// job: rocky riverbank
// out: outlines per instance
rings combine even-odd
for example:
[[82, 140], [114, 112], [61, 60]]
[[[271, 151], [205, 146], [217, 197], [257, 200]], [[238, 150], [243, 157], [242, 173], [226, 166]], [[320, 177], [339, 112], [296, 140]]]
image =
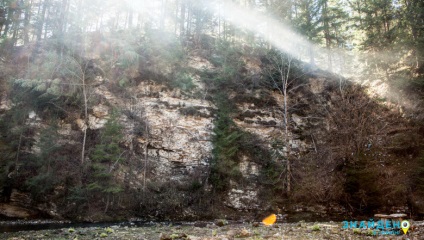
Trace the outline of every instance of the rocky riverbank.
[[31, 231], [7, 233], [0, 233], [0, 239], [20, 240], [25, 239], [76, 239], [80, 240], [87, 239], [122, 239], [159, 240], [216, 240], [249, 239], [255, 240], [266, 239], [276, 240], [285, 239], [293, 239], [297, 240], [312, 239], [412, 239], [424, 239], [424, 222], [414, 222], [408, 234], [394, 235], [381, 235], [374, 231], [369, 230], [349, 229], [343, 229], [343, 224], [339, 222], [331, 222], [307, 223], [302, 221], [297, 223], [278, 223], [272, 226], [264, 226], [263, 224], [255, 223], [229, 224], [227, 225], [223, 222], [208, 223], [202, 222], [181, 225], [163, 224], [160, 223], [142, 227], [132, 226], [121, 226], [115, 225], [104, 227], [68, 228], [49, 230]]

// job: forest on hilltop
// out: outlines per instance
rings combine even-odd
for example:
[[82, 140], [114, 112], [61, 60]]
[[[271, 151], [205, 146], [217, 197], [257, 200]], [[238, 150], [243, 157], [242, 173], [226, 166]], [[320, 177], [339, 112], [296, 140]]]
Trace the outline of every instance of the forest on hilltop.
[[[30, 193], [31, 207], [51, 217], [61, 216], [82, 220], [111, 220], [135, 215], [171, 219], [208, 218], [219, 217], [237, 209], [233, 204], [224, 211], [221, 207], [236, 186], [258, 186], [258, 204], [246, 209], [284, 209], [288, 206], [322, 206], [351, 213], [366, 214], [377, 210], [402, 211], [418, 215], [424, 214], [424, 152], [423, 98], [424, 79], [424, 2], [420, 0], [179, 0], [132, 1], [96, 0], [0, 0], [0, 183], [4, 202], [10, 201], [14, 191]], [[202, 163], [186, 173], [177, 162], [168, 175], [179, 174], [188, 179], [153, 180], [153, 176], [161, 172], [160, 151], [172, 156], [176, 152], [157, 143], [152, 122], [146, 114], [149, 108], [166, 109], [196, 123], [213, 122], [211, 138], [206, 140], [197, 136], [190, 139], [208, 149], [202, 142], [212, 142], [211, 156], [197, 160]], [[259, 168], [257, 173], [246, 176], [241, 169], [246, 158]], [[244, 127], [253, 125], [275, 129], [266, 137]], [[367, 91], [375, 84], [387, 87], [387, 94], [370, 96]], [[148, 101], [158, 99], [157, 105], [138, 107], [137, 102]], [[166, 102], [169, 98], [182, 100], [176, 104]], [[190, 101], [199, 105], [185, 105]]]

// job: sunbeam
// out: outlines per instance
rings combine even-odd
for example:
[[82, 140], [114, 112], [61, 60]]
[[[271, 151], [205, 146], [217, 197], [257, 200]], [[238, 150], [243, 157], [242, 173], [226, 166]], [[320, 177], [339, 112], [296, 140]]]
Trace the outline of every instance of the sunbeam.
[[[221, 3], [221, 5], [214, 5], [209, 8], [229, 22], [239, 28], [248, 30], [267, 41], [275, 47], [282, 51], [291, 55], [296, 58], [306, 61], [322, 69], [328, 69], [340, 74], [340, 71], [343, 67], [339, 64], [332, 63], [333, 67], [329, 69], [330, 64], [326, 59], [329, 54], [335, 55], [334, 54], [316, 44], [311, 43], [303, 36], [297, 33], [288, 27], [287, 24], [270, 17], [263, 13], [249, 9], [239, 5], [226, 1]], [[336, 62], [341, 63], [341, 61]]]

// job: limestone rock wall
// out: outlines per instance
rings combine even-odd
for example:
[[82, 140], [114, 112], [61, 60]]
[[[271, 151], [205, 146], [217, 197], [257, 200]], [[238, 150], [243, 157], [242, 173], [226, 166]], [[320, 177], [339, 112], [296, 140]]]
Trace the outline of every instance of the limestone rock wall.
[[[89, 102], [87, 124], [82, 113], [70, 113], [68, 117], [60, 121], [58, 132], [62, 137], [57, 144], [64, 145], [73, 145], [76, 149], [81, 147], [78, 137], [86, 129], [97, 132], [105, 126], [114, 109], [120, 110], [119, 121], [124, 129], [124, 138], [121, 143], [130, 159], [124, 164], [119, 164], [116, 173], [117, 178], [133, 190], [144, 188], [146, 184], [171, 182], [180, 183], [189, 183], [194, 176], [202, 183], [207, 183], [211, 163], [213, 146], [212, 141], [216, 108], [213, 103], [206, 98], [207, 90], [201, 76], [193, 75], [197, 98], [178, 89], [172, 89], [165, 85], [146, 79], [133, 86], [125, 88], [125, 94], [110, 88], [107, 79], [103, 79], [89, 91], [92, 99], [99, 99], [99, 101]], [[302, 136], [303, 130], [316, 126], [308, 117], [296, 112], [289, 112], [289, 131], [287, 137], [284, 132], [282, 98], [280, 93], [263, 90], [247, 90], [243, 94], [250, 97], [251, 101], [243, 101], [239, 93], [230, 94], [230, 100], [235, 103], [240, 114], [233, 119], [238, 127], [257, 136], [261, 142], [266, 143], [266, 148], [271, 149], [273, 140], [289, 139], [289, 143], [278, 151], [285, 155], [301, 155], [313, 149], [311, 138]], [[222, 203], [229, 208], [246, 211], [262, 208], [259, 199], [261, 188], [257, 181], [261, 173], [261, 165], [257, 163], [257, 159], [251, 159], [247, 156], [242, 156], [238, 167], [246, 181], [241, 184], [233, 182]], [[196, 56], [189, 59], [189, 64], [192, 68], [213, 70], [213, 65], [205, 59]], [[320, 95], [324, 90], [324, 79], [310, 79], [309, 85], [311, 94]], [[28, 120], [39, 124], [34, 128], [43, 129], [43, 120], [32, 110], [28, 115]], [[247, 67], [252, 76], [257, 78], [261, 69], [255, 64], [248, 62]], [[290, 104], [296, 104], [296, 100], [304, 97], [301, 92], [290, 96]], [[2, 99], [1, 109], [7, 109], [7, 101]], [[37, 149], [37, 142], [33, 148], [34, 153]], [[54, 208], [52, 215], [57, 215]], [[207, 191], [211, 187], [206, 185]], [[47, 205], [46, 209], [53, 209]]]
[[[129, 186], [133, 189], [138, 189], [146, 183], [158, 182], [162, 183], [172, 181], [180, 183], [186, 183], [190, 181], [190, 176], [197, 172], [198, 179], [207, 179], [213, 150], [212, 140], [216, 107], [209, 101], [203, 98], [195, 98], [183, 93], [178, 89], [171, 89], [164, 85], [145, 79], [136, 86], [127, 88], [125, 97], [113, 93], [104, 85], [97, 86], [94, 90], [94, 94], [101, 97], [101, 103], [90, 107], [88, 122], [88, 128], [94, 130], [103, 128], [113, 108], [121, 110], [122, 114], [119, 118], [120, 122], [124, 128], [124, 138], [122, 145], [131, 153], [133, 166], [120, 165], [117, 175], [122, 182], [129, 181]], [[233, 119], [240, 128], [259, 137], [261, 141], [267, 143], [267, 148], [271, 150], [273, 141], [277, 139], [285, 139], [283, 119], [282, 95], [276, 92], [266, 93], [272, 104], [257, 104], [247, 101], [239, 101], [237, 93], [232, 94], [230, 100], [235, 102], [241, 114]], [[239, 169], [246, 180], [242, 185], [232, 182], [223, 204], [231, 208], [246, 211], [260, 208], [259, 196], [261, 187], [257, 182], [261, 170], [261, 166], [245, 155], [239, 165]], [[289, 121], [289, 148], [285, 147], [281, 150], [283, 154], [300, 155], [314, 149], [311, 139], [301, 139], [299, 132], [309, 128], [313, 125], [309, 119], [296, 113], [290, 113], [288, 117]], [[309, 83], [312, 94], [320, 95], [323, 91], [325, 79], [310, 79]], [[197, 57], [192, 57], [189, 64], [196, 68], [214, 68], [207, 60]], [[70, 124], [64, 123], [59, 132], [65, 135], [70, 135], [74, 131]], [[199, 76], [194, 76], [197, 91], [202, 92], [205, 87]], [[263, 91], [245, 92], [262, 102]], [[77, 125], [80, 132], [86, 127], [82, 119], [76, 118], [72, 125]], [[292, 105], [295, 98], [303, 96], [292, 95], [290, 99]], [[253, 73], [257, 75], [260, 70], [252, 68]], [[128, 175], [133, 177], [128, 181]]]

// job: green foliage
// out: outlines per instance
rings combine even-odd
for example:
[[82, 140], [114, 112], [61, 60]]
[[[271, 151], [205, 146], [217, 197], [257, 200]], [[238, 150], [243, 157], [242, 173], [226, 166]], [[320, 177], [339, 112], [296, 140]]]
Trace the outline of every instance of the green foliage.
[[122, 192], [122, 188], [119, 184], [115, 182], [113, 171], [123, 159], [122, 156], [123, 152], [119, 145], [119, 143], [123, 137], [122, 132], [122, 127], [118, 121], [118, 113], [114, 110], [101, 132], [100, 141], [95, 147], [92, 153], [90, 154], [91, 162], [89, 166], [89, 180], [86, 186], [87, 191], [91, 193], [94, 197], [113, 195]]
[[319, 225], [313, 225], [312, 227], [312, 231], [320, 231], [321, 230]]
[[227, 86], [236, 86], [240, 83], [243, 78], [243, 73], [245, 69], [245, 64], [241, 57], [242, 57], [242, 52], [239, 46], [235, 46], [227, 41], [218, 41], [216, 48], [216, 54], [209, 56], [209, 61], [213, 64], [218, 68], [218, 72], [212, 80], [214, 85], [215, 84], [220, 88], [224, 88]]
[[393, 18], [396, 13], [396, 8], [392, 5], [390, 1], [386, 0], [376, 0], [378, 1], [373, 1], [368, 4], [361, 9], [357, 9], [365, 12], [365, 19], [364, 24], [360, 26], [366, 33], [366, 38], [362, 45], [366, 49], [388, 49], [391, 44], [395, 42], [396, 34], [395, 35], [396, 28], [386, 29], [382, 32], [381, 26], [385, 24], [395, 24]]
[[56, 177], [55, 173], [49, 172], [39, 172], [38, 174], [31, 178], [30, 178], [26, 181], [26, 185], [31, 191], [32, 196], [36, 199], [38, 199], [46, 194], [51, 192], [56, 185], [57, 184]]
[[304, 35], [307, 36], [308, 40], [315, 41], [319, 40], [317, 38], [319, 31], [317, 27], [319, 23], [319, 19], [316, 2], [315, 2], [311, 0], [306, 0], [301, 2], [299, 8], [302, 9], [295, 19], [293, 21], [294, 26]]
[[284, 177], [287, 173], [285, 163], [286, 163], [285, 159], [281, 154], [283, 146], [282, 141], [273, 141], [271, 150], [266, 150], [258, 147], [251, 159], [260, 159], [260, 163], [262, 167], [260, 171], [259, 179], [258, 179], [261, 185], [264, 186], [261, 190], [261, 200], [265, 201], [269, 205], [273, 206], [281, 204], [285, 200], [281, 197], [286, 193], [285, 182], [286, 177]]
[[75, 94], [69, 95], [61, 91], [63, 85], [60, 84], [58, 79], [56, 80], [44, 80], [22, 79], [18, 79], [14, 81], [12, 91], [13, 95], [12, 100], [17, 107], [18, 105], [20, 109], [25, 108], [27, 112], [23, 114], [28, 114], [32, 110], [38, 112], [47, 114], [51, 116], [62, 117], [67, 114], [65, 109], [72, 107], [79, 107], [82, 103], [82, 99]]
[[238, 154], [241, 145], [240, 141], [244, 133], [240, 130], [237, 127], [229, 115], [230, 114], [230, 110], [225, 102], [226, 96], [219, 96], [217, 104], [219, 108], [215, 124], [213, 142], [214, 146], [213, 153], [213, 160], [211, 166], [211, 181], [214, 187], [218, 191], [224, 191], [228, 189], [230, 180], [238, 181], [242, 180], [242, 176], [238, 166], [239, 163]]
[[87, 84], [89, 77], [93, 77], [88, 69], [88, 63], [68, 55], [60, 55], [53, 51], [49, 51], [37, 57], [28, 67], [25, 78], [15, 79], [12, 84], [14, 95], [13, 102], [23, 102], [33, 108], [41, 111], [46, 109], [53, 110], [52, 113], [63, 115], [65, 111], [70, 105], [74, 106], [78, 106], [82, 105], [82, 86], [84, 82]]
[[36, 174], [33, 176], [28, 178], [26, 182], [28, 189], [30, 189], [34, 197], [37, 198], [45, 194], [50, 192], [57, 184], [59, 184], [65, 174], [63, 174], [59, 177], [58, 175], [60, 171], [61, 167], [61, 161], [64, 161], [66, 157], [60, 155], [61, 146], [57, 144], [58, 140], [58, 135], [57, 131], [56, 124], [52, 123], [51, 126], [45, 129], [41, 132], [39, 141], [38, 141], [36, 146], [40, 149], [38, 154], [35, 154], [35, 158], [30, 162], [26, 164], [36, 170]]
[[143, 63], [147, 65], [147, 60], [151, 66], [153, 71], [157, 73], [162, 73], [166, 76], [170, 77], [174, 69], [178, 69], [182, 66], [185, 61], [185, 54], [181, 44], [175, 36], [175, 35], [163, 31], [157, 30], [149, 29], [146, 31], [145, 40], [141, 48], [143, 59]]
[[108, 234], [104, 232], [99, 235], [101, 238], [104, 238], [108, 237]]
[[118, 122], [118, 116], [116, 112], [114, 112], [106, 124], [101, 134], [101, 138], [100, 143], [96, 145], [94, 152], [90, 155], [93, 162], [106, 163], [111, 163], [118, 160], [121, 153], [121, 148], [120, 150], [119, 143], [123, 137], [122, 133], [122, 126]]
[[[17, 171], [22, 167], [26, 165], [22, 160], [24, 159], [33, 160], [34, 156], [24, 151], [31, 148], [35, 143], [33, 127], [27, 125], [27, 118], [29, 111], [26, 105], [19, 105], [14, 107], [5, 114], [0, 117], [0, 148], [1, 152], [0, 157], [0, 171], [2, 174], [0, 180], [0, 184], [9, 184], [10, 181], [15, 182], [20, 176], [21, 171]], [[8, 179], [8, 174], [12, 174], [12, 179]]]
[[70, 192], [67, 197], [67, 201], [68, 200], [75, 203], [79, 205], [81, 205], [87, 202], [89, 194], [87, 190], [87, 188], [85, 188], [81, 185], [76, 185], [78, 186], [70, 187], [69, 188], [69, 192]]
[[189, 187], [189, 191], [191, 192], [195, 192], [202, 189], [203, 188], [203, 184], [199, 181], [197, 180], [193, 180], [190, 185]]
[[116, 65], [124, 69], [129, 68], [132, 66], [138, 66], [139, 62], [140, 56], [136, 51], [135, 49], [128, 48], [128, 44], [127, 46], [126, 44], [127, 48], [124, 48], [124, 46], [121, 50], [121, 54], [120, 54]]
[[[13, 157], [17, 154], [13, 151], [16, 151], [17, 145], [15, 138], [19, 138], [19, 135], [25, 132], [24, 128], [17, 129], [17, 124], [13, 118], [10, 118], [10, 115], [6, 115], [5, 118], [1, 118], [0, 121], [0, 151], [3, 153], [0, 155], [1, 163], [3, 164], [13, 159]], [[13, 130], [11, 129], [14, 128]]]
[[375, 234], [373, 230], [370, 229], [366, 231], [365, 235], [368, 236], [374, 236]]
[[[79, 88], [78, 85], [82, 84], [82, 78], [87, 69], [87, 64], [82, 59], [74, 57], [75, 56], [64, 54], [60, 54], [55, 51], [47, 51], [36, 57], [28, 66], [25, 79], [30, 79], [37, 82], [32, 84], [28, 83], [27, 87], [38, 87], [40, 91], [46, 91], [51, 88], [52, 94], [59, 95], [72, 94]], [[22, 81], [20, 85], [25, 85]]]
[[196, 86], [193, 82], [193, 80], [191, 76], [189, 74], [185, 73], [177, 72], [175, 77], [172, 81], [171, 83], [171, 87], [180, 89], [183, 91], [187, 91], [185, 92], [192, 90]]
[[187, 56], [179, 40], [172, 34], [166, 32], [150, 29], [146, 33], [144, 42], [140, 48], [141, 59], [140, 57], [140, 68], [141, 78], [150, 79], [163, 84], [167, 85], [172, 88], [178, 88], [185, 92], [191, 92], [196, 86], [193, 82], [191, 71], [187, 64]]
[[124, 88], [129, 85], [130, 81], [127, 77], [123, 77], [123, 78], [119, 80], [118, 85], [119, 83], [119, 87]]

